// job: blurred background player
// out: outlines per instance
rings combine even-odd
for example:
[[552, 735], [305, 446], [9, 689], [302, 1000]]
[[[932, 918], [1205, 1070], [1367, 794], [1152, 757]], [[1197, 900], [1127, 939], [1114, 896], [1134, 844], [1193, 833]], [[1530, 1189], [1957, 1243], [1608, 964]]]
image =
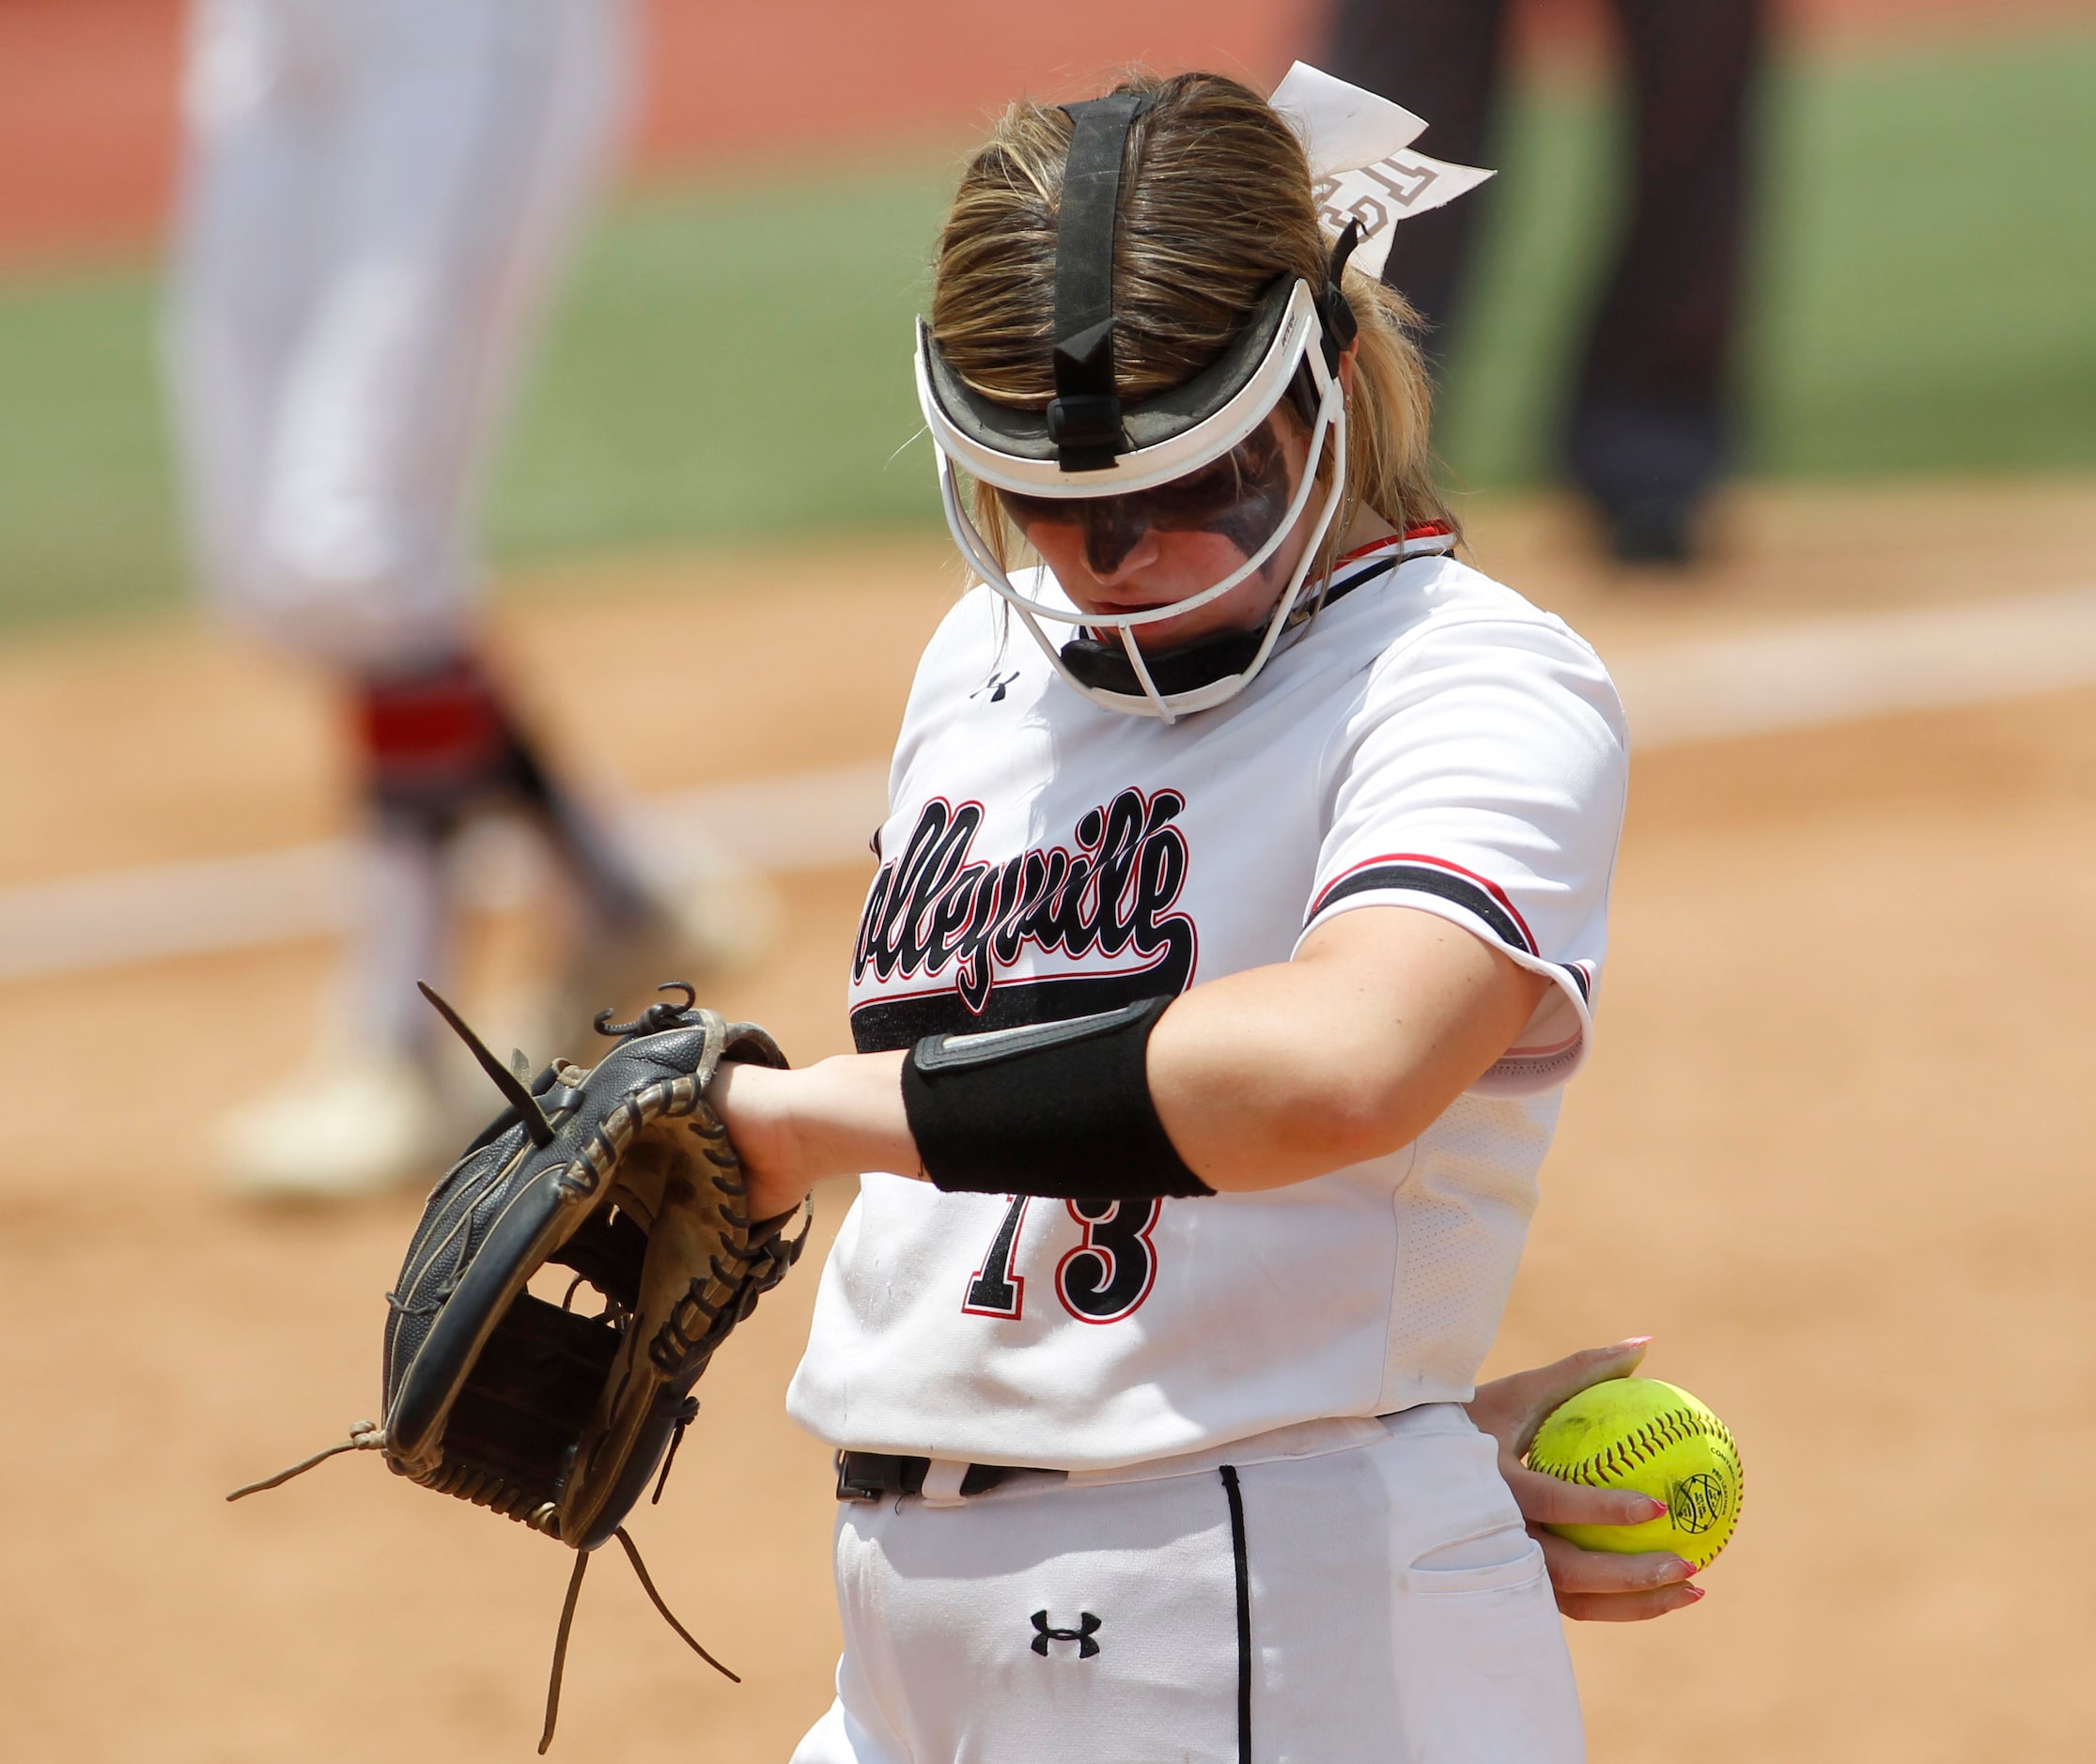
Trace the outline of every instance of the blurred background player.
[[719, 952], [722, 917], [655, 888], [527, 735], [476, 634], [475, 502], [499, 419], [557, 272], [614, 154], [629, 84], [632, 23], [626, 0], [198, 0], [186, 90], [190, 158], [174, 265], [169, 358], [186, 487], [204, 579], [216, 607], [251, 633], [334, 673], [347, 701], [369, 842], [339, 1007], [342, 1044], [324, 1044], [308, 1074], [227, 1120], [223, 1149], [233, 1185], [254, 1193], [354, 1194], [424, 1174], [450, 1138], [429, 1013], [412, 983], [443, 974], [458, 956], [462, 829], [489, 811], [522, 815], [555, 858], [571, 932], [561, 1008], [591, 1010]]
[[[1613, 554], [1626, 563], [1682, 564], [1695, 553], [1698, 512], [1728, 461], [1732, 425], [1730, 368], [1748, 207], [1752, 111], [1766, 36], [1764, 0], [1612, 0], [1632, 95], [1629, 197], [1621, 238], [1592, 317], [1559, 443], [1565, 471], [1601, 516]], [[1494, 139], [1509, 54], [1509, 0], [1339, 0], [1325, 67], [1435, 120], [1421, 146], [1437, 156], [1468, 163], [1506, 163]], [[1427, 344], [1440, 371], [1459, 326], [1481, 205], [1472, 201], [1421, 215], [1399, 233], [1384, 274], [1431, 324]]]

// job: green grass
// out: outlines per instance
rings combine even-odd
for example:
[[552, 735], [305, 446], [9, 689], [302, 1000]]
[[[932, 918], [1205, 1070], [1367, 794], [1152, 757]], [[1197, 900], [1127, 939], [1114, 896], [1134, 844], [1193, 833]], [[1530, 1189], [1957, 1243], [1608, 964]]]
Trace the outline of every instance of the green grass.
[[937, 519], [930, 456], [922, 442], [907, 446], [919, 426], [910, 370], [911, 323], [928, 280], [929, 246], [950, 188], [942, 166], [872, 177], [837, 190], [742, 191], [716, 186], [650, 194], [625, 203], [599, 232], [560, 320], [504, 465], [493, 507], [495, 545], [511, 559], [605, 547], [678, 543], [696, 537], [846, 529]]
[[1787, 475], [1965, 467], [2027, 469], [2096, 463], [2096, 37], [1857, 67], [1800, 81], [1783, 92], [1774, 138], [1779, 202], [1763, 279], [1763, 315], [1750, 359], [1759, 421], [1757, 468]]
[[183, 578], [169, 475], [169, 454], [157, 393], [154, 289], [142, 274], [108, 272], [0, 288], [0, 620], [16, 621], [122, 610], [168, 601], [181, 592]]
[[[2096, 193], [2082, 171], [2096, 161], [2096, 34], [1792, 68], [1773, 90], [1757, 313], [1746, 362], [1750, 410], [1749, 470], [1782, 475], [2084, 467], [2096, 463]], [[948, 169], [921, 164], [870, 169], [843, 184], [786, 181], [760, 192], [721, 180], [634, 195], [613, 211], [589, 245], [520, 412], [489, 500], [490, 536], [503, 561], [936, 520], [931, 477], [908, 384], [908, 328]], [[0, 288], [0, 622], [124, 610], [175, 599], [184, 582], [153, 360], [155, 289], [139, 269], [39, 277]], [[1605, 193], [1613, 126], [1605, 104], [1536, 93], [1515, 114], [1470, 327], [1454, 362], [1439, 442], [1457, 477], [1471, 487], [1514, 485], [1546, 474], [1553, 416], [1610, 223]]]
[[[1772, 84], [1764, 137], [1769, 150], [1750, 333], [1742, 362], [1748, 413], [1747, 470], [1776, 475], [2055, 468], [2096, 464], [2096, 189], [2085, 172], [2096, 160], [2096, 35], [1791, 68]], [[1554, 421], [1617, 215], [1607, 176], [1619, 145], [1613, 114], [1591, 101], [1538, 95], [1513, 117], [1498, 203], [1483, 246], [1472, 319], [1454, 354], [1439, 443], [1456, 476], [1476, 487], [1520, 483], [1548, 474]]]

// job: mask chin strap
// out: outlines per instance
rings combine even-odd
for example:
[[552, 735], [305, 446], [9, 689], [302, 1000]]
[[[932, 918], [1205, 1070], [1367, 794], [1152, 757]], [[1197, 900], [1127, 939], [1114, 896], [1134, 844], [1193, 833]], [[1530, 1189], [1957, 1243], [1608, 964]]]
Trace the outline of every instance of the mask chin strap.
[[[1146, 668], [1161, 694], [1168, 696], [1192, 690], [1245, 670], [1256, 656], [1264, 638], [1264, 629], [1222, 631], [1144, 658]], [[1141, 695], [1141, 680], [1125, 656], [1123, 644], [1082, 636], [1063, 643], [1059, 653], [1069, 673], [1089, 687], [1126, 695]]]
[[1048, 438], [1057, 445], [1059, 469], [1066, 472], [1111, 469], [1124, 443], [1122, 406], [1115, 380], [1112, 276], [1119, 199], [1127, 138], [1136, 119], [1153, 106], [1152, 93], [1120, 93], [1062, 107], [1074, 123], [1066, 157], [1057, 223], [1053, 370], [1055, 395], [1046, 412]]

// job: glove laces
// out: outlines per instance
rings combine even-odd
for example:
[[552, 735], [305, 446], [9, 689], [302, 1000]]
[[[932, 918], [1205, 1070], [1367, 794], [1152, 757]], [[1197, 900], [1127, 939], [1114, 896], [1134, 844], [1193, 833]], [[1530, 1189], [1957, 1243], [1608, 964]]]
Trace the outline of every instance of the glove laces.
[[[543, 1756], [554, 1737], [567, 1655], [576, 1609], [591, 1553], [578, 1550], [559, 1618], [548, 1686], [543, 1726], [536, 1752]], [[228, 1502], [277, 1488], [335, 1456], [353, 1451], [385, 1449], [385, 1431], [373, 1421], [362, 1420], [353, 1425], [349, 1436], [266, 1478], [241, 1486], [225, 1496]], [[739, 1676], [706, 1650], [672, 1612], [654, 1583], [632, 1539], [622, 1524], [613, 1533], [644, 1592], [662, 1619], [693, 1652], [733, 1682], [741, 1683]], [[656, 1499], [660, 1497], [676, 1445], [696, 1413], [697, 1403], [690, 1400], [679, 1416], [673, 1443], [656, 1488]]]

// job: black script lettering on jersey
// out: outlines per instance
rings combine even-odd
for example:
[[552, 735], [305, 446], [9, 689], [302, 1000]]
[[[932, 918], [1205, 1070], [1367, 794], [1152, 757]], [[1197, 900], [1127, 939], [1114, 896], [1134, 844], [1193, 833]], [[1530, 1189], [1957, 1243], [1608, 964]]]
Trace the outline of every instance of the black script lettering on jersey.
[[[852, 1010], [855, 1043], [862, 1052], [907, 1046], [928, 1033], [968, 1031], [1060, 1020], [1184, 991], [1191, 977], [1196, 942], [1191, 920], [1171, 910], [1187, 882], [1189, 848], [1177, 824], [1186, 798], [1172, 789], [1146, 794], [1131, 786], [1079, 818], [1073, 845], [1032, 849], [998, 863], [975, 859], [970, 848], [984, 818], [980, 803], [927, 802], [899, 857], [882, 866], [868, 895], [854, 957], [854, 983], [871, 974], [881, 983], [952, 976], [951, 985], [906, 997], [866, 999]], [[998, 978], [1017, 964], [1030, 946], [1097, 964], [1099, 971], [1019, 981]]]

